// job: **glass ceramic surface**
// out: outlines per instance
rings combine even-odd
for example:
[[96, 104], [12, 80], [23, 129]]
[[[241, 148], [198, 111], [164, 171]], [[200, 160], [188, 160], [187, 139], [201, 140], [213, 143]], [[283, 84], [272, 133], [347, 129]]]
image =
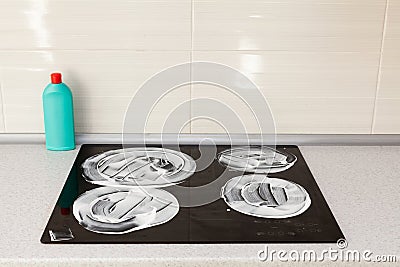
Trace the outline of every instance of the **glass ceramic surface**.
[[[275, 150], [285, 156], [286, 160], [279, 160], [287, 169], [273, 175], [274, 178], [266, 178], [266, 174], [245, 173], [221, 164], [216, 158], [221, 152], [237, 148], [226, 145], [204, 146], [199, 148], [198, 144], [179, 145], [163, 146], [172, 151], [170, 156], [160, 160], [157, 153], [153, 154], [137, 153], [137, 151], [161, 151], [161, 144], [143, 145], [131, 144], [135, 149], [130, 158], [134, 161], [129, 165], [132, 169], [140, 164], [154, 165], [151, 174], [165, 174], [167, 181], [156, 179], [157, 184], [172, 184], [161, 189], [146, 187], [130, 186], [114, 187], [120, 183], [108, 178], [110, 174], [115, 173], [124, 163], [117, 151], [122, 151], [122, 144], [89, 144], [82, 145], [63, 188], [60, 196], [41, 237], [41, 243], [60, 244], [222, 244], [241, 243], [245, 244], [286, 243], [334, 243], [340, 238], [345, 238], [298, 147], [277, 145]], [[217, 186], [219, 193], [231, 187], [239, 190], [231, 198], [226, 195], [199, 206], [186, 206], [177, 204], [196, 197], [196, 188], [206, 186]], [[205, 168], [197, 166], [195, 171], [191, 160], [200, 161], [201, 157], [216, 152], [215, 157]], [[85, 178], [88, 170], [81, 165], [88, 163], [88, 158], [95, 167], [92, 171], [99, 176], [99, 184]], [[150, 196], [157, 196], [169, 201], [156, 204]], [[286, 155], [292, 155], [298, 160], [288, 169], [286, 163], [294, 162]], [[238, 183], [234, 180], [241, 176], [246, 177]], [[102, 169], [107, 163], [111, 163], [111, 168]], [[186, 194], [177, 194], [181, 188]], [[251, 180], [247, 177], [260, 177]], [[170, 200], [175, 202], [167, 206]], [[115, 177], [124, 175], [120, 172]], [[97, 165], [103, 176], [98, 172]]]
[[296, 156], [290, 153], [276, 150], [272, 148], [264, 146], [242, 146], [225, 150], [218, 154], [217, 158], [220, 163], [225, 166], [232, 169], [245, 172], [258, 173], [275, 173], [285, 171], [294, 165], [297, 159]]
[[193, 174], [196, 167], [195, 161], [189, 156], [183, 153], [174, 150], [159, 148], [150, 147], [146, 148], [130, 148], [108, 151], [89, 158], [82, 164], [83, 173], [86, 180], [94, 184], [109, 186], [123, 186], [130, 187], [134, 186], [149, 187], [164, 187], [180, 183]]

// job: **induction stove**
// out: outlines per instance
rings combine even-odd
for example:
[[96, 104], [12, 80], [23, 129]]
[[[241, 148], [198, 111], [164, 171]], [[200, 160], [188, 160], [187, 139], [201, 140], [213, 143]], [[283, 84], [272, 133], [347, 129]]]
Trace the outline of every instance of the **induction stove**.
[[[219, 198], [209, 203], [193, 206], [183, 205], [171, 210], [173, 214], [158, 224], [147, 223], [142, 215], [147, 213], [154, 220], [154, 210], [144, 210], [140, 216], [129, 216], [128, 211], [119, 217], [119, 223], [125, 223], [140, 217], [143, 221], [133, 222], [137, 226], [144, 225], [133, 230], [127, 227], [128, 231], [112, 234], [95, 227], [90, 227], [77, 210], [83, 198], [92, 192], [108, 193], [125, 194], [131, 193], [130, 197], [140, 194], [137, 188], [131, 192], [129, 184], [109, 185], [105, 182], [91, 179], [84, 165], [98, 155], [111, 153], [115, 150], [120, 150], [124, 146], [116, 144], [86, 144], [82, 145], [68, 176], [61, 193], [41, 237], [41, 243], [52, 244], [72, 243], [83, 244], [94, 243], [98, 244], [117, 243], [146, 244], [191, 244], [248, 243], [335, 243], [344, 236], [298, 147], [280, 145], [275, 147], [276, 151], [291, 156], [290, 166], [282, 168], [278, 172], [265, 175], [265, 183], [257, 182], [258, 190], [266, 184], [275, 197], [266, 207], [261, 207], [267, 202], [263, 202], [252, 211], [243, 212], [243, 206], [236, 208], [223, 193]], [[190, 165], [193, 170], [178, 186], [188, 189], [186, 197], [190, 199], [192, 189], [209, 184], [226, 172], [225, 188], [214, 188], [222, 192], [232, 179], [248, 179], [252, 174], [251, 170], [245, 169], [231, 168], [226, 173], [228, 166], [220, 163], [217, 155], [210, 164], [203, 168]], [[282, 189], [272, 186], [274, 182], [280, 184], [279, 180], [292, 185], [292, 192], [303, 192], [307, 197], [307, 206], [302, 205], [302, 210], [290, 216], [272, 217], [261, 215], [257, 216], [256, 210], [268, 210], [280, 206], [275, 202], [296, 201], [300, 198], [297, 193], [290, 201], [290, 195], [282, 193]], [[197, 144], [166, 147], [164, 144], [162, 148], [179, 151], [190, 158], [197, 161], [206, 150], [215, 151], [215, 146], [203, 146], [201, 153]], [[162, 188], [153, 190], [175, 199], [176, 187], [163, 184]], [[155, 150], [162, 145], [132, 145], [128, 146], [138, 150]], [[216, 154], [220, 155], [233, 147], [226, 145], [216, 145]], [[154, 157], [149, 157], [143, 166], [157, 163], [167, 167], [169, 163], [154, 161]], [[110, 197], [105, 197], [99, 203], [109, 204]], [[93, 207], [88, 216], [96, 216]], [[121, 177], [127, 184], [127, 174]], [[176, 196], [177, 202], [182, 202], [180, 196]], [[157, 210], [166, 210], [167, 204]], [[106, 211], [115, 209], [115, 204]], [[258, 173], [256, 179], [264, 177]], [[100, 211], [104, 213], [104, 207], [100, 206]], [[115, 221], [108, 222], [112, 227]], [[137, 203], [142, 204], [144, 198]], [[246, 193], [239, 197], [246, 197]]]

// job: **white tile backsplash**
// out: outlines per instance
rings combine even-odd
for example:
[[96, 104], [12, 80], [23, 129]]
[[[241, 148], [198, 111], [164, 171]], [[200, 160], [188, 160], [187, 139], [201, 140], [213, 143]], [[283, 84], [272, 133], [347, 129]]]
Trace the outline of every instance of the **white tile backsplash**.
[[[258, 103], [263, 104], [267, 102], [258, 101], [260, 96], [257, 92], [252, 91], [248, 91], [245, 99], [243, 99], [236, 95], [232, 90], [216, 86], [203, 84], [196, 84], [192, 86], [192, 117], [193, 121], [191, 127], [193, 133], [241, 133], [245, 132], [250, 133], [260, 133], [260, 127], [257, 120], [262, 120], [267, 117], [259, 117], [265, 114], [258, 114], [254, 107], [250, 105], [246, 100], [250, 99]], [[267, 120], [265, 125], [272, 125], [271, 120]]]
[[191, 28], [191, 0], [164, 1], [88, 0], [79, 1], [61, 0], [56, 1], [40, 0], [33, 1], [27, 0], [5, 0], [0, 2], [0, 49], [58, 49], [107, 49], [160, 50], [190, 50], [191, 44], [190, 32]]
[[298, 133], [307, 134], [361, 134], [370, 133], [371, 129], [371, 124], [373, 113], [373, 108], [374, 98], [339, 98], [270, 98], [269, 103], [275, 118], [277, 133], [285, 133], [294, 134]]
[[[311, 134], [333, 134], [337, 133], [350, 134], [356, 134], [369, 133], [371, 129], [374, 101], [374, 97], [349, 97], [345, 98], [339, 97], [313, 97], [305, 98], [288, 96], [279, 98], [271, 97], [266, 98], [275, 121], [276, 132], [290, 134], [298, 133]], [[196, 103], [196, 99], [207, 97], [221, 102], [221, 106], [226, 104], [231, 110], [225, 110], [221, 108], [215, 108], [216, 117], [227, 118], [219, 123], [205, 118], [197, 120], [192, 123], [192, 133], [224, 133], [228, 128], [230, 133], [241, 133], [245, 127], [247, 133], [259, 133], [260, 129], [257, 123], [257, 120], [268, 123], [268, 117], [257, 114], [257, 119], [250, 108], [243, 101], [228, 91], [215, 86], [203, 85], [194, 85], [192, 92], [192, 98], [194, 101], [192, 114], [202, 114], [206, 109], [210, 109], [210, 105], [205, 104], [201, 105]], [[237, 118], [236, 123], [234, 123], [233, 117]], [[254, 93], [252, 97], [258, 97]]]
[[0, 71], [3, 81], [5, 98], [24, 96], [39, 96], [50, 80], [49, 75], [52, 71], [62, 71], [65, 82], [72, 88], [75, 97], [106, 96], [117, 96], [131, 97], [145, 81], [163, 69], [178, 64], [190, 61], [190, 52], [184, 51], [142, 51], [120, 50], [113, 51], [103, 50], [93, 50], [51, 51], [0, 51]]
[[373, 129], [374, 134], [400, 134], [400, 51], [400, 1], [390, 0], [388, 3], [387, 22], [385, 26], [383, 45], [383, 49], [380, 79], [378, 86], [376, 106]]
[[3, 113], [4, 108], [2, 99], [2, 95], [1, 82], [0, 84], [0, 133], [6, 132], [5, 131], [5, 127]]
[[192, 58], [196, 61], [207, 61], [216, 62], [230, 66], [242, 72], [252, 80], [268, 98], [297, 97], [374, 97], [376, 89], [377, 76], [379, 65], [379, 53], [329, 52], [292, 52], [270, 51], [195, 51]]
[[390, 1], [389, 4], [387, 16], [387, 22], [383, 49], [383, 53], [381, 75], [381, 80], [379, 88], [378, 98], [400, 98], [400, 1]]
[[378, 99], [376, 106], [376, 111], [375, 122], [373, 132], [375, 134], [396, 134], [400, 133], [400, 99]]
[[44, 126], [42, 108], [42, 103], [40, 98], [34, 98], [28, 97], [24, 99], [19, 101], [19, 104], [12, 103], [8, 103], [4, 104], [4, 113], [6, 118], [5, 125], [7, 133], [44, 133]]
[[386, 1], [374, 0], [357, 0], [339, 1], [313, 0], [303, 1], [293, 0], [289, 1], [263, 0], [244, 1], [212, 0], [208, 1], [202, 0], [194, 0], [194, 50], [261, 50], [284, 51], [375, 51], [379, 51]]
[[[0, 74], [2, 79], [4, 102], [4, 112], [7, 118], [6, 127], [8, 132], [44, 132], [43, 121], [41, 95], [45, 86], [50, 82], [49, 73], [55, 70], [62, 72], [64, 81], [68, 84], [73, 92], [75, 102], [76, 132], [99, 132], [116, 133], [121, 132], [121, 125], [127, 105], [134, 94], [146, 80], [164, 68], [184, 62], [190, 61], [190, 52], [182, 51], [95, 51], [75, 50], [73, 51], [0, 51]], [[180, 91], [179, 97], [168, 96], [168, 101], [163, 101], [158, 104], [158, 110], [164, 111], [177, 101], [189, 99], [190, 89]], [[157, 132], [157, 128], [153, 121], [148, 131]], [[159, 111], [158, 116], [162, 118], [164, 113]], [[153, 120], [157, 119], [157, 115], [152, 115]], [[188, 111], [185, 116], [190, 116]]]
[[[385, 40], [382, 65], [381, 70], [381, 80], [379, 85], [378, 98], [400, 98], [400, 41], [400, 37], [397, 39], [389, 39]], [[400, 17], [400, 11], [399, 14]]]
[[[0, 79], [1, 95], [0, 132], [15, 133], [44, 132], [41, 95], [51, 72], [62, 71], [65, 82], [72, 88], [74, 94], [76, 131], [82, 133], [121, 133], [127, 105], [138, 88], [153, 75], [170, 66], [191, 61], [210, 61], [225, 64], [242, 72], [257, 84], [269, 103], [275, 119], [277, 133], [314, 134], [327, 133], [400, 133], [397, 116], [400, 96], [400, 0], [368, 0], [240, 0], [236, 1], [218, 0], [118, 0], [114, 1], [98, 0], [67, 1], [29, 0], [0, 0]], [[255, 133], [259, 131], [250, 110], [237, 98], [211, 86], [195, 85], [177, 88], [160, 101], [149, 116], [146, 132], [161, 132], [166, 121], [175, 125], [167, 125], [168, 129], [181, 129], [185, 133], [217, 133], [226, 130], [217, 121], [194, 117], [206, 109], [220, 118], [231, 115], [221, 109], [195, 102], [196, 98], [205, 97], [220, 101], [234, 109], [249, 132]], [[230, 133], [243, 132], [242, 127], [228, 124]], [[189, 101], [190, 105], [176, 108]], [[387, 21], [385, 14], [387, 1]], [[138, 128], [133, 131], [144, 132]]]
[[[148, 116], [147, 124], [145, 130], [146, 133], [190, 133], [190, 105], [186, 104], [186, 103], [190, 102], [190, 85], [174, 88], [170, 92], [159, 99], [151, 112]], [[143, 132], [143, 130], [139, 128], [136, 132]]]
[[[77, 132], [86, 133], [100, 132], [103, 133], [124, 133], [124, 121], [125, 113], [130, 102], [130, 97], [77, 97], [75, 100], [75, 126]], [[187, 87], [169, 94], [157, 104], [155, 108], [150, 114], [145, 128], [137, 126], [137, 128], [129, 128], [130, 132], [143, 133], [156, 133], [163, 132], [163, 123], [168, 116], [168, 112], [180, 103], [189, 100], [189, 88]], [[179, 115], [182, 116], [187, 120], [189, 120], [189, 111], [186, 112]], [[129, 125], [136, 126], [134, 122], [129, 122]], [[185, 134], [191, 129], [185, 129]], [[178, 124], [176, 128], [181, 127]]]

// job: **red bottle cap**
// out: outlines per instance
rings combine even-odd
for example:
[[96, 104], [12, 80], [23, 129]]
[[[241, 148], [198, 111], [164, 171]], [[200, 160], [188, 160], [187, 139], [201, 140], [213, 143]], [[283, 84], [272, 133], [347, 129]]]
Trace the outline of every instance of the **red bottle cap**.
[[52, 73], [51, 76], [51, 83], [53, 84], [57, 84], [62, 83], [62, 78], [61, 73]]

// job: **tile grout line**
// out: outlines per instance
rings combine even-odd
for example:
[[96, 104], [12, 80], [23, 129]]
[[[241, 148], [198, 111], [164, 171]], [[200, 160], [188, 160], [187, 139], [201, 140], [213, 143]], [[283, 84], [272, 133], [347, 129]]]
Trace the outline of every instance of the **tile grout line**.
[[29, 53], [36, 53], [52, 51], [53, 52], [134, 52], [141, 53], [160, 52], [158, 53], [167, 52], [252, 52], [256, 53], [258, 52], [279, 53], [302, 54], [317, 54], [321, 53], [336, 54], [351, 54], [372, 53], [362, 50], [323, 50], [312, 50], [314, 51], [306, 50], [294, 50], [262, 49], [199, 49], [194, 49], [194, 47], [190, 49], [134, 49], [136, 48], [128, 49], [123, 48], [107, 49], [103, 48], [77, 49], [59, 49], [51, 48], [47, 49], [39, 48], [17, 49], [0, 49], [0, 52], [6, 52]]
[[0, 90], [1, 106], [1, 114], [3, 118], [3, 126], [5, 134], [7, 132], [6, 127], [6, 123], [5, 110], [4, 105], [5, 107], [4, 98], [3, 89], [2, 85], [2, 81], [0, 81]]
[[381, 83], [382, 67], [383, 59], [383, 55], [385, 39], [387, 27], [387, 21], [388, 13], [389, 1], [391, 0], [386, 0], [383, 25], [382, 30], [382, 36], [380, 49], [380, 53], [378, 69], [377, 76], [376, 86], [374, 103], [373, 110], [370, 135], [371, 133], [373, 135], [376, 122], [377, 108], [377, 104], [379, 95], [379, 91]]

